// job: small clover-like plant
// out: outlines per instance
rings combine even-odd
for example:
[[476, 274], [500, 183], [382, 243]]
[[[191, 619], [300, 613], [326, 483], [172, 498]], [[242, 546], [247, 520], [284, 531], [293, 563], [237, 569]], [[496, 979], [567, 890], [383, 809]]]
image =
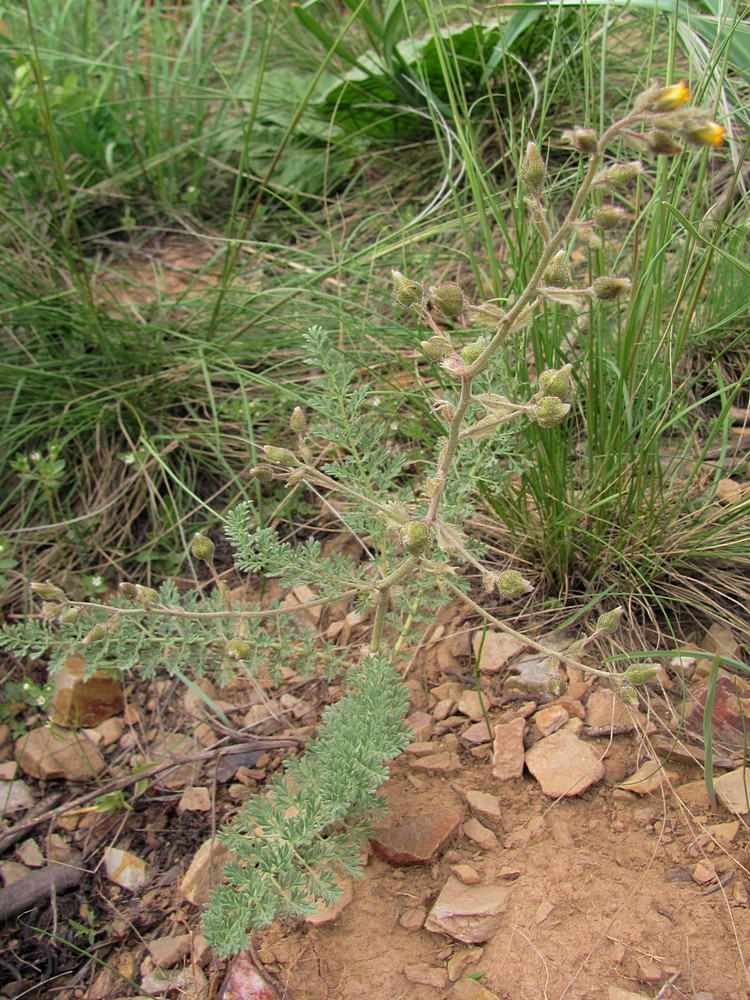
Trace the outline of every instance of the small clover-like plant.
[[[514, 400], [483, 388], [482, 381], [508, 338], [527, 328], [545, 302], [604, 308], [629, 296], [630, 279], [615, 273], [576, 283], [569, 255], [575, 240], [599, 248], [602, 235], [620, 225], [627, 215], [617, 203], [589, 204], [592, 192], [614, 192], [632, 183], [644, 169], [640, 161], [608, 161], [608, 149], [616, 138], [655, 156], [677, 154], [680, 140], [693, 145], [719, 145], [725, 130], [688, 105], [688, 89], [682, 83], [646, 89], [626, 114], [600, 134], [588, 128], [573, 129], [565, 138], [584, 160], [583, 175], [563, 218], [557, 219], [546, 197], [547, 169], [536, 144], [529, 143], [519, 170], [531, 219], [541, 239], [541, 251], [525, 287], [511, 304], [473, 303], [460, 285], [445, 281], [431, 288], [394, 270], [392, 291], [399, 306], [413, 311], [429, 333], [421, 344], [427, 360], [442, 367], [456, 388], [432, 407], [444, 427], [433, 468], [415, 484], [408, 478], [406, 457], [354, 368], [319, 327], [308, 332], [309, 364], [321, 374], [307, 411], [294, 407], [286, 439], [269, 444], [252, 474], [260, 487], [276, 482], [337, 498], [330, 508], [366, 554], [360, 562], [340, 553], [325, 553], [314, 538], [295, 546], [268, 528], [252, 529], [248, 503], [228, 513], [225, 531], [235, 550], [237, 570], [276, 578], [283, 589], [308, 582], [317, 594], [306, 607], [350, 601], [371, 612], [369, 641], [358, 657], [348, 650], [347, 694], [325, 713], [316, 738], [270, 784], [266, 795], [253, 797], [219, 836], [235, 855], [224, 871], [226, 882], [214, 891], [204, 916], [205, 935], [221, 955], [242, 949], [248, 933], [278, 918], [302, 916], [337, 897], [336, 871], [359, 872], [361, 841], [386, 806], [376, 791], [387, 775], [387, 763], [404, 749], [410, 737], [404, 719], [408, 698], [397, 664], [409, 630], [447, 598], [460, 599], [499, 630], [517, 634], [471, 596], [457, 568], [466, 566], [481, 578], [485, 593], [510, 601], [532, 594], [534, 583], [516, 570], [487, 564], [481, 544], [467, 537], [455, 511], [458, 454], [517, 419], [550, 429], [566, 419], [575, 396], [572, 365], [541, 372], [529, 397]], [[240, 668], [251, 674], [264, 665], [277, 672], [292, 654], [299, 666], [320, 667], [333, 674], [342, 669], [342, 653], [294, 624], [291, 616], [301, 606], [248, 609], [238, 605], [214, 565], [214, 542], [200, 533], [191, 542], [191, 555], [206, 564], [214, 581], [213, 590], [182, 594], [168, 581], [159, 590], [126, 581], [111, 604], [74, 601], [53, 582], [31, 584], [42, 605], [42, 618], [6, 628], [0, 642], [22, 656], [51, 650], [50, 668], [60, 663], [70, 647], [85, 646], [88, 670], [113, 662], [153, 674], [160, 665], [178, 674], [187, 663], [195, 676], [217, 664], [221, 676]], [[612, 634], [620, 623], [621, 607], [602, 613], [593, 631], [560, 653], [523, 635], [524, 643], [548, 655], [550, 692], [563, 693], [565, 663], [605, 676], [628, 702], [635, 698], [635, 686], [654, 678], [653, 664], [633, 664], [620, 675], [586, 666], [579, 659], [588, 643]], [[454, 344], [450, 326], [466, 315], [481, 331], [469, 344]]]

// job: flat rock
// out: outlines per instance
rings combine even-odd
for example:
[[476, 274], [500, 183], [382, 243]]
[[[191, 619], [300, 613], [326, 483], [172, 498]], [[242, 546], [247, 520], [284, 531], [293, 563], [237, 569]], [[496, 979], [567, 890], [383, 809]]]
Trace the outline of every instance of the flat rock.
[[152, 763], [165, 763], [171, 760], [175, 761], [175, 767], [167, 769], [155, 779], [162, 788], [169, 789], [180, 789], [193, 784], [198, 779], [200, 768], [197, 763], [190, 761], [181, 762], [197, 751], [197, 744], [193, 737], [176, 733], [167, 735], [152, 745], [150, 752], [150, 759]]
[[664, 782], [676, 780], [677, 776], [676, 772], [666, 770], [660, 761], [648, 760], [631, 775], [623, 780], [617, 787], [639, 795], [650, 794], [659, 790]]
[[473, 817], [464, 824], [462, 829], [465, 836], [466, 836], [484, 850], [493, 850], [499, 847], [499, 842], [495, 834]]
[[649, 1000], [643, 994], [634, 992], [611, 984], [608, 988], [607, 1000]]
[[475, 813], [493, 820], [500, 820], [502, 815], [500, 805], [499, 797], [495, 795], [477, 790], [469, 790], [463, 794], [471, 810]]
[[153, 939], [147, 944], [152, 959], [159, 968], [170, 968], [180, 962], [191, 952], [191, 934], [186, 934], [165, 936]]
[[519, 718], [506, 723], [497, 724], [494, 728], [494, 749], [492, 765], [492, 775], [501, 780], [507, 780], [521, 776], [523, 772], [525, 754], [523, 740], [526, 724], [525, 719]]
[[398, 922], [400, 926], [406, 930], [413, 932], [420, 930], [423, 926], [427, 915], [426, 907], [422, 906], [417, 906], [406, 909], [400, 916]]
[[735, 659], [741, 659], [741, 647], [733, 631], [727, 627], [718, 623], [714, 623], [709, 628], [703, 638], [701, 645], [705, 650]]
[[121, 685], [115, 677], [104, 671], [97, 671], [89, 678], [84, 680], [85, 661], [80, 656], [70, 655], [54, 675], [55, 686], [50, 705], [50, 714], [54, 723], [66, 727], [95, 727], [105, 720], [122, 712], [124, 703]]
[[26, 774], [42, 780], [63, 779], [83, 781], [93, 779], [105, 769], [105, 762], [101, 754], [91, 740], [79, 733], [56, 727], [43, 726], [32, 730], [17, 740], [15, 746], [15, 759]]
[[526, 649], [526, 644], [510, 635], [496, 631], [488, 630], [484, 635], [484, 643], [482, 643], [483, 636], [481, 631], [475, 632], [472, 638], [472, 645], [475, 657], [478, 657], [481, 648], [481, 658], [479, 662], [479, 670], [484, 673], [495, 673], [503, 669], [507, 663]]
[[463, 693], [457, 703], [457, 711], [461, 714], [466, 716], [474, 722], [483, 721], [484, 717], [482, 709], [482, 701], [484, 702], [485, 711], [489, 710], [490, 704], [490, 699], [485, 695], [481, 700], [477, 690], [471, 690]]
[[[745, 678], [720, 674], [716, 682], [711, 715], [714, 745], [723, 747], [731, 752], [743, 753], [746, 736], [745, 731], [746, 719], [750, 712], [750, 684]], [[690, 686], [688, 704], [685, 711], [685, 726], [688, 731], [702, 732], [708, 688], [708, 680]]]
[[35, 801], [29, 786], [21, 779], [10, 781], [0, 781], [0, 816], [6, 817], [15, 815], [33, 806]]
[[211, 796], [208, 788], [204, 786], [193, 786], [185, 789], [177, 805], [177, 810], [179, 814], [189, 811], [202, 811], [207, 812], [211, 810]]
[[409, 865], [429, 864], [455, 833], [464, 818], [464, 807], [457, 803], [448, 803], [444, 809], [439, 812], [425, 810], [408, 822], [389, 825], [378, 829], [370, 840], [370, 844], [376, 856], [390, 864], [398, 866]]
[[559, 704], [551, 704], [541, 709], [534, 714], [533, 718], [543, 737], [548, 736], [559, 729], [568, 722], [570, 716], [566, 708]]
[[41, 850], [35, 840], [31, 838], [25, 840], [16, 847], [16, 856], [21, 863], [30, 868], [39, 868], [44, 866], [45, 860]]
[[448, 984], [448, 975], [446, 969], [430, 966], [425, 963], [420, 963], [404, 967], [404, 973], [405, 977], [410, 983], [418, 985], [424, 985], [442, 991]]
[[[479, 947], [468, 947], [466, 948], [456, 948], [448, 960], [446, 966], [451, 983], [459, 980], [469, 965], [477, 963], [483, 955], [484, 949]], [[476, 980], [466, 980], [469, 982], [476, 982]], [[455, 990], [452, 996], [456, 996]]]
[[[515, 659], [510, 666], [511, 673], [503, 685], [506, 690], [520, 690], [535, 694], [543, 694], [548, 692], [548, 683], [550, 670], [549, 659], [545, 654], [536, 651]], [[539, 642], [553, 651], [559, 651], [567, 648], [573, 637], [560, 633], [551, 633], [539, 638]]]
[[750, 810], [748, 799], [750, 795], [750, 775], [747, 768], [741, 767], [724, 774], [714, 779], [714, 788], [718, 801], [731, 812], [737, 815], [747, 815]]
[[146, 993], [157, 995], [174, 994], [184, 998], [200, 1000], [207, 995], [208, 981], [200, 967], [194, 966], [165, 972], [157, 969], [143, 977], [141, 981], [141, 989]]
[[464, 885], [475, 885], [481, 883], [481, 877], [474, 867], [467, 864], [458, 864], [451, 866], [451, 871]]
[[604, 777], [604, 768], [596, 752], [569, 730], [562, 729], [536, 743], [526, 754], [526, 764], [529, 770], [541, 785], [543, 793], [554, 798], [574, 796], [581, 793]]
[[433, 722], [433, 716], [427, 712], [419, 710], [408, 716], [407, 723], [414, 733], [417, 741], [429, 741], [432, 734]]
[[458, 774], [462, 769], [461, 763], [457, 753], [450, 751], [443, 751], [423, 758], [416, 759], [411, 765], [413, 771], [442, 774]]
[[222, 867], [230, 860], [231, 854], [228, 848], [220, 843], [214, 838], [210, 838], [203, 843], [194, 856], [187, 870], [180, 883], [180, 898], [197, 906], [203, 906], [207, 902], [209, 893], [214, 888], [222, 881]]
[[451, 1000], [500, 1000], [498, 994], [490, 990], [475, 979], [466, 978], [457, 982], [451, 994]]
[[465, 730], [461, 735], [461, 741], [470, 746], [478, 746], [490, 742], [491, 738], [490, 730], [488, 728], [486, 723], [483, 719], [481, 722], [476, 722]]
[[635, 730], [638, 724], [645, 721], [640, 712], [626, 704], [615, 692], [608, 688], [596, 688], [590, 695], [586, 704], [585, 722], [587, 726], [598, 728], [611, 727], [616, 728], [619, 732], [627, 730]]
[[511, 892], [509, 888], [490, 885], [464, 885], [456, 877], [451, 875], [441, 891], [425, 923], [425, 928], [434, 933], [445, 934], [465, 944], [475, 944], [485, 942], [497, 932], [508, 904]]
[[263, 977], [253, 962], [250, 950], [246, 950], [231, 960], [220, 992], [221, 1000], [278, 1000], [278, 994]]
[[113, 847], [107, 847], [104, 851], [104, 869], [109, 880], [127, 890], [135, 891], [148, 883], [148, 866], [142, 859], [130, 852]]

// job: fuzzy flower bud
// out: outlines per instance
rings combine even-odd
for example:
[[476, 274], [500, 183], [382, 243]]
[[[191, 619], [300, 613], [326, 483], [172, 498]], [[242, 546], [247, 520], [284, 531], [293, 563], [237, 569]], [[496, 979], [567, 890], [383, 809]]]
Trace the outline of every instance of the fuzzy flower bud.
[[565, 403], [571, 402], [573, 391], [571, 377], [572, 365], [567, 364], [560, 369], [548, 369], [539, 374], [538, 383], [543, 396], [556, 397]]
[[393, 287], [393, 294], [395, 299], [399, 304], [408, 308], [414, 305], [421, 303], [424, 295], [422, 284], [416, 281], [408, 279], [400, 272], [396, 270], [392, 270], [391, 274]]
[[101, 624], [97, 624], [89, 631], [82, 641], [85, 646], [101, 640], [107, 636], [107, 631], [104, 625]]
[[570, 404], [564, 402], [557, 396], [550, 395], [544, 397], [536, 404], [534, 412], [534, 418], [541, 428], [548, 429], [560, 424], [567, 415], [570, 410]]
[[271, 446], [264, 446], [264, 452], [269, 461], [279, 464], [291, 467], [297, 465], [297, 460], [293, 452], [288, 449]]
[[593, 225], [604, 231], [609, 231], [613, 229], [625, 218], [627, 214], [625, 210], [616, 206], [605, 204], [596, 209], [593, 216]]
[[137, 595], [137, 587], [130, 582], [124, 581], [119, 584], [119, 591], [122, 597], [127, 600], [134, 600]]
[[498, 588], [502, 596], [509, 599], [515, 599], [533, 591], [533, 586], [518, 572], [514, 570], [508, 570], [503, 572], [499, 575], [498, 584]]
[[68, 607], [59, 614], [58, 621], [62, 624], [72, 624], [77, 621], [81, 614], [81, 609], [72, 607]]
[[199, 533], [195, 533], [194, 537], [191, 544], [191, 553], [193, 557], [208, 564], [212, 564], [215, 551], [214, 543], [207, 537]]
[[31, 591], [44, 601], [67, 602], [67, 597], [64, 591], [59, 587], [48, 582], [32, 582], [30, 586]]
[[43, 618], [47, 621], [56, 621], [61, 610], [60, 604], [57, 602], [43, 601], [41, 610]]
[[638, 696], [636, 690], [632, 685], [625, 684], [617, 688], [617, 693], [622, 701], [627, 705], [632, 707], [636, 707], [638, 703]]
[[565, 263], [565, 251], [559, 251], [552, 259], [545, 269], [543, 275], [543, 280], [547, 286], [565, 288], [570, 282], [570, 272]]
[[550, 694], [554, 697], [561, 697], [567, 692], [569, 684], [566, 678], [556, 671], [551, 671], [548, 676], [547, 681], [547, 687]]
[[400, 528], [399, 533], [399, 541], [404, 550], [411, 555], [417, 556], [421, 555], [426, 551], [429, 541], [429, 532], [427, 526], [421, 521], [409, 521]]
[[722, 144], [726, 129], [716, 123], [706, 119], [697, 119], [687, 123], [680, 131], [683, 138], [692, 145], [699, 146], [718, 146]]
[[599, 616], [596, 626], [596, 633], [601, 636], [612, 635], [620, 625], [622, 616], [624, 610], [622, 606], [617, 607]]
[[301, 468], [292, 471], [287, 478], [287, 487], [292, 487], [298, 485], [305, 478], [305, 470]]
[[645, 662], [630, 665], [621, 676], [626, 683], [634, 685], [644, 684], [653, 680], [658, 674], [660, 669], [658, 664], [651, 662]]
[[520, 175], [521, 179], [533, 193], [539, 194], [543, 188], [546, 177], [546, 168], [536, 145], [534, 142], [528, 142], [527, 149], [520, 168]]
[[250, 476], [259, 483], [263, 484], [271, 482], [275, 476], [274, 471], [271, 466], [264, 463], [250, 469]]
[[436, 335], [426, 340], [421, 342], [421, 346], [428, 359], [435, 362], [439, 362], [453, 352], [450, 344], [447, 339], [441, 336]]
[[462, 359], [467, 366], [472, 364], [476, 359], [480, 357], [486, 346], [486, 342], [481, 338], [476, 341], [464, 346], [460, 353]]
[[455, 320], [463, 313], [467, 305], [467, 301], [460, 286], [451, 282], [444, 282], [432, 289], [431, 294], [433, 304], [446, 318]]
[[610, 276], [603, 276], [595, 280], [591, 288], [593, 294], [595, 298], [601, 301], [613, 301], [625, 294], [630, 288], [632, 283], [629, 279]]
[[147, 611], [160, 603], [160, 598], [158, 592], [152, 588], [136, 585], [136, 591], [135, 598], [137, 603]]
[[614, 164], [610, 167], [604, 169], [597, 174], [592, 186], [597, 187], [624, 187], [643, 172], [643, 165], [638, 161], [630, 161], [632, 162]]
[[296, 406], [293, 411], [289, 422], [289, 426], [292, 431], [296, 433], [301, 433], [306, 428], [306, 420], [304, 412], [300, 406]]
[[689, 99], [690, 92], [683, 80], [678, 83], [664, 87], [656, 85], [651, 86], [636, 99], [634, 106], [636, 110], [663, 112], [673, 111], [681, 106]]
[[579, 152], [586, 155], [593, 155], [598, 151], [599, 139], [598, 135], [593, 129], [583, 128], [578, 128], [563, 133], [562, 139], [571, 145]]
[[252, 644], [245, 639], [237, 638], [232, 638], [227, 641], [224, 647], [224, 653], [228, 659], [235, 661], [245, 660], [251, 655], [252, 649]]
[[682, 148], [671, 136], [664, 132], [656, 130], [649, 133], [645, 136], [648, 151], [654, 155], [676, 155], [682, 152]]

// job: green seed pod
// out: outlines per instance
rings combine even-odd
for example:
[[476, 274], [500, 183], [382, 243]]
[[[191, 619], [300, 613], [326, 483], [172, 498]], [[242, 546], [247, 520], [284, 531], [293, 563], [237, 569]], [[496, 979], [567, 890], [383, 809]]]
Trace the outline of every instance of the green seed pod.
[[598, 173], [593, 183], [594, 187], [624, 187], [643, 172], [643, 165], [638, 161], [631, 162], [615, 164], [612, 166], [602, 170]]
[[137, 603], [147, 611], [160, 603], [160, 598], [158, 592], [152, 588], [136, 585], [136, 593], [135, 598]]
[[435, 362], [439, 362], [452, 353], [452, 347], [446, 338], [436, 335], [429, 339], [421, 342], [421, 346], [428, 359]]
[[297, 464], [297, 460], [293, 452], [288, 449], [271, 446], [264, 446], [264, 452], [269, 461], [289, 467], [293, 467]]
[[591, 288], [594, 298], [603, 301], [613, 301], [619, 298], [629, 290], [632, 284], [630, 279], [611, 276], [603, 276], [595, 280]]
[[199, 533], [195, 533], [191, 545], [191, 553], [194, 558], [205, 562], [210, 565], [213, 561], [215, 550], [214, 543], [207, 537]]
[[58, 621], [62, 624], [72, 624], [77, 621], [81, 614], [81, 610], [78, 608], [69, 607], [62, 611], [59, 616]]
[[297, 485], [302, 482], [305, 476], [305, 470], [300, 468], [292, 471], [287, 478], [287, 486], [292, 487]]
[[68, 599], [64, 591], [59, 587], [48, 582], [32, 582], [30, 586], [31, 591], [44, 601], [67, 602]]
[[594, 155], [598, 150], [599, 142], [599, 138], [597, 134], [594, 130], [585, 128], [577, 128], [563, 134], [563, 140], [569, 143], [579, 152], [586, 155]]
[[239, 661], [248, 659], [252, 652], [253, 647], [251, 643], [246, 640], [239, 638], [232, 638], [225, 643], [224, 652], [227, 658], [234, 661]]
[[89, 631], [82, 641], [85, 646], [101, 640], [107, 636], [107, 631], [104, 625], [101, 624], [97, 624]]
[[569, 403], [573, 396], [573, 387], [571, 377], [572, 365], [567, 364], [560, 369], [547, 369], [540, 374], [538, 382], [542, 395], [556, 397], [565, 403]]
[[617, 694], [625, 704], [635, 708], [638, 703], [638, 697], [636, 689], [630, 685], [623, 685], [617, 688]]
[[659, 665], [652, 662], [644, 662], [630, 665], [621, 676], [625, 682], [633, 685], [644, 684], [653, 680], [659, 673]]
[[290, 418], [289, 425], [291, 430], [296, 433], [301, 433], [306, 428], [306, 420], [304, 412], [300, 406], [296, 406], [294, 409]]
[[564, 402], [556, 396], [544, 396], [536, 405], [534, 415], [535, 420], [542, 428], [547, 429], [551, 428], [561, 423], [570, 410], [570, 405]]
[[57, 620], [61, 610], [61, 605], [57, 602], [43, 601], [41, 610], [43, 618], [47, 621], [53, 621]]
[[421, 521], [409, 521], [400, 528], [399, 533], [399, 541], [405, 551], [412, 555], [417, 556], [421, 555], [426, 551], [429, 541], [429, 531], [426, 525]]
[[464, 346], [460, 353], [462, 359], [467, 366], [470, 365], [481, 356], [486, 346], [484, 339], [480, 339]]
[[556, 671], [551, 671], [547, 680], [547, 687], [550, 694], [554, 697], [562, 697], [567, 691], [569, 686], [567, 679]]
[[275, 473], [271, 466], [265, 464], [261, 464], [250, 469], [250, 476], [259, 483], [263, 484], [271, 482], [275, 477]]
[[599, 616], [596, 626], [596, 631], [598, 635], [610, 635], [614, 633], [620, 625], [622, 616], [624, 610], [622, 606], [617, 607]]
[[664, 132], [660, 131], [654, 131], [647, 134], [645, 137], [649, 151], [654, 155], [668, 155], [673, 156], [682, 152], [682, 148], [671, 136]]
[[130, 582], [124, 581], [119, 584], [119, 591], [122, 597], [128, 600], [134, 600], [137, 595], [137, 587]]
[[393, 287], [393, 294], [396, 301], [401, 305], [407, 308], [421, 303], [424, 296], [424, 291], [421, 283], [407, 278], [400, 272], [396, 270], [392, 270], [391, 274]]
[[532, 592], [534, 588], [519, 572], [512, 570], [508, 570], [503, 572], [499, 575], [498, 588], [503, 597], [510, 599], [515, 599], [524, 595]]
[[613, 229], [625, 218], [627, 214], [625, 210], [619, 207], [607, 204], [601, 206], [595, 210], [593, 217], [593, 222], [596, 227], [604, 231], [609, 231]]
[[559, 251], [553, 258], [544, 270], [543, 279], [546, 284], [552, 287], [556, 287], [565, 288], [570, 282], [570, 272], [565, 263], [565, 251]]
[[107, 620], [105, 627], [107, 634], [111, 635], [116, 633], [120, 628], [122, 620], [122, 614], [115, 614]]
[[531, 191], [537, 194], [541, 193], [546, 179], [546, 168], [536, 145], [534, 142], [529, 142], [527, 146], [526, 152], [520, 168], [520, 175], [521, 179]]
[[460, 286], [451, 282], [445, 282], [432, 289], [431, 294], [433, 304], [447, 319], [457, 319], [464, 311], [467, 305], [467, 301]]

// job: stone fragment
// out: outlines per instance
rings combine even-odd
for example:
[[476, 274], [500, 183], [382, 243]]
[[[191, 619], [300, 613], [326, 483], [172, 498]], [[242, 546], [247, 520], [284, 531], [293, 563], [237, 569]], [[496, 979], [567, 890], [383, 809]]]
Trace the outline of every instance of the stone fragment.
[[404, 975], [409, 982], [414, 984], [427, 986], [441, 991], [447, 987], [448, 983], [448, 975], [446, 970], [442, 968], [437, 968], [430, 966], [425, 963], [420, 963], [412, 965], [406, 966], [404, 970]]
[[550, 834], [554, 842], [560, 847], [566, 850], [570, 850], [575, 849], [575, 843], [570, 830], [568, 823], [563, 820], [552, 818], [550, 821]]
[[305, 923], [316, 927], [328, 925], [334, 922], [346, 907], [350, 905], [354, 897], [354, 893], [351, 880], [337, 874], [336, 883], [341, 890], [341, 894], [334, 904], [330, 906], [319, 900], [314, 912], [305, 917]]
[[429, 864], [452, 837], [464, 818], [464, 808], [458, 803], [449, 803], [440, 811], [424, 810], [408, 822], [398, 823], [393, 818], [390, 824], [376, 830], [374, 836], [370, 838], [370, 844], [376, 856], [390, 864], [399, 866], [404, 865]]
[[496, 673], [503, 669], [509, 661], [522, 652], [526, 647], [525, 643], [514, 637], [497, 631], [487, 630], [484, 634], [480, 631], [474, 633], [472, 640], [472, 645], [475, 657], [478, 657], [481, 648], [481, 658], [479, 662], [479, 670], [483, 673]]
[[709, 861], [704, 859], [699, 861], [692, 873], [693, 881], [701, 885], [707, 884], [716, 880], [716, 871], [714, 865]]
[[543, 793], [554, 798], [578, 795], [603, 778], [604, 769], [597, 753], [573, 733], [566, 730], [560, 730], [536, 743], [526, 754], [526, 764], [529, 770], [541, 785]]
[[641, 982], [654, 983], [660, 982], [664, 977], [663, 969], [655, 960], [649, 957], [644, 956], [637, 959], [637, 964], [638, 970], [637, 977]]
[[549, 900], [545, 899], [541, 901], [536, 910], [534, 916], [535, 923], [538, 925], [544, 922], [554, 909], [554, 905]]
[[593, 728], [601, 728], [614, 727], [619, 732], [636, 729], [637, 725], [641, 724], [645, 721], [639, 711], [633, 707], [627, 705], [615, 692], [608, 688], [596, 688], [590, 695], [586, 704], [585, 721], [586, 725]]
[[29, 875], [29, 869], [21, 863], [14, 861], [5, 861], [0, 863], [0, 873], [4, 886], [9, 886], [19, 881]]
[[29, 786], [22, 780], [18, 779], [11, 781], [0, 781], [0, 817], [6, 817], [13, 816], [33, 806], [35, 801]]
[[435, 721], [438, 722], [442, 721], [450, 715], [455, 705], [455, 701], [449, 698], [444, 698], [437, 702], [433, 709], [432, 716]]
[[167, 735], [153, 744], [150, 751], [150, 759], [152, 763], [164, 763], [168, 761], [175, 761], [175, 767], [166, 769], [155, 779], [162, 788], [169, 789], [181, 789], [192, 784], [198, 779], [200, 768], [196, 762], [188, 761], [179, 763], [197, 751], [196, 741], [191, 736], [174, 733]]
[[182, 960], [191, 952], [191, 937], [189, 933], [179, 935], [169, 935], [153, 939], [147, 944], [152, 959], [156, 966], [163, 969], [172, 967]]
[[471, 810], [475, 813], [492, 820], [500, 820], [502, 815], [500, 805], [499, 797], [495, 795], [477, 790], [470, 790], [465, 792], [465, 798]]
[[741, 659], [741, 647], [735, 635], [730, 628], [715, 622], [707, 631], [701, 644], [702, 648], [710, 652], [736, 659]]
[[416, 742], [410, 743], [405, 752], [415, 757], [424, 757], [441, 751], [437, 743], [418, 741]]
[[461, 772], [461, 762], [456, 752], [444, 751], [426, 757], [415, 760], [411, 765], [413, 770], [421, 772], [451, 775]]
[[463, 693], [457, 703], [457, 708], [458, 712], [468, 717], [471, 721], [476, 722], [483, 721], [484, 717], [482, 709], [482, 701], [486, 712], [490, 707], [490, 699], [486, 694], [481, 698], [476, 690], [471, 690]]
[[108, 846], [104, 851], [104, 869], [109, 880], [127, 890], [135, 891], [143, 887], [148, 881], [148, 866], [142, 859], [130, 852]]
[[[543, 694], [548, 693], [548, 684], [550, 669], [549, 658], [543, 654], [535, 651], [514, 660], [510, 666], [511, 674], [505, 681], [504, 686], [505, 690], [520, 690], [535, 694]], [[552, 633], [540, 637], [539, 642], [553, 651], [560, 651], [568, 647], [573, 637], [560, 633]]]
[[39, 868], [44, 866], [45, 860], [41, 850], [35, 840], [29, 838], [20, 843], [16, 849], [16, 855], [21, 863], [30, 868]]
[[494, 850], [499, 846], [499, 842], [495, 834], [490, 830], [479, 822], [476, 818], [472, 817], [463, 826], [463, 833], [472, 841], [485, 850]]
[[473, 885], [478, 884], [481, 880], [479, 873], [471, 865], [465, 864], [457, 864], [451, 866], [451, 871], [464, 885]]
[[484, 949], [480, 947], [468, 947], [455, 950], [448, 961], [446, 966], [449, 979], [452, 983], [458, 981], [469, 965], [477, 963], [483, 955]]
[[559, 729], [568, 722], [570, 716], [567, 710], [561, 704], [551, 704], [541, 709], [534, 714], [533, 718], [543, 737], [550, 735]]
[[426, 712], [422, 711], [417, 711], [408, 716], [406, 722], [412, 730], [417, 741], [429, 741], [432, 734], [433, 724], [433, 716]]
[[420, 930], [423, 926], [427, 915], [426, 907], [422, 906], [417, 906], [406, 909], [400, 916], [398, 922], [400, 926], [406, 930], [413, 932]]
[[278, 1000], [278, 994], [264, 979], [254, 964], [250, 951], [246, 950], [231, 960], [223, 985], [220, 990], [221, 1000]]
[[448, 681], [432, 688], [430, 694], [435, 698], [437, 702], [444, 700], [450, 700], [455, 704], [467, 689], [461, 683], [454, 681]]
[[715, 841], [722, 847], [727, 850], [731, 847], [739, 833], [740, 826], [739, 821], [734, 821], [725, 823], [711, 825], [707, 827], [707, 832], [711, 838]]
[[[191, 965], [185, 968], [164, 972], [156, 968], [141, 979], [141, 989], [146, 993], [158, 995], [173, 994], [185, 998], [200, 1000], [207, 996], [208, 980], [200, 967]], [[245, 994], [248, 1000], [251, 995]]]
[[649, 1000], [642, 994], [633, 992], [611, 984], [608, 988], [607, 1000]]
[[476, 722], [461, 734], [461, 740], [469, 746], [478, 746], [490, 742], [491, 738], [490, 732], [485, 721]]
[[524, 749], [523, 740], [526, 724], [525, 719], [521, 718], [494, 726], [494, 749], [492, 767], [492, 775], [500, 780], [506, 780], [519, 777], [523, 774], [524, 760]]
[[79, 733], [56, 727], [43, 726], [32, 730], [17, 740], [15, 746], [15, 757], [20, 767], [26, 774], [42, 780], [63, 779], [83, 781], [93, 779], [105, 769], [105, 762], [100, 752], [88, 738]]
[[123, 694], [121, 686], [117, 679], [105, 671], [96, 671], [89, 679], [84, 680], [85, 661], [79, 656], [70, 655], [54, 675], [54, 692], [51, 699], [50, 714], [53, 722], [64, 727], [96, 727], [104, 720], [123, 712]]
[[686, 805], [699, 812], [705, 812], [710, 809], [710, 805], [704, 779], [700, 779], [684, 783], [675, 789], [675, 793], [680, 800]]
[[619, 787], [632, 793], [641, 795], [650, 794], [659, 790], [664, 782], [677, 780], [676, 772], [666, 770], [660, 761], [649, 760], [639, 767], [636, 772], [620, 783]]
[[231, 856], [229, 849], [214, 838], [210, 838], [203, 843], [194, 856], [187, 870], [180, 883], [180, 898], [197, 906], [203, 906], [207, 902], [210, 891], [217, 886], [222, 879], [221, 873], [223, 865], [229, 861]]
[[714, 789], [717, 798], [722, 805], [736, 816], [746, 816], [750, 810], [748, 802], [750, 795], [750, 774], [747, 767], [740, 767], [714, 778]]
[[243, 727], [249, 727], [251, 726], [256, 727], [271, 720], [274, 724], [278, 720], [281, 710], [281, 706], [278, 700], [271, 698], [252, 706], [248, 711], [243, 718]]
[[464, 885], [454, 876], [450, 876], [428, 916], [424, 927], [431, 932], [445, 934], [465, 944], [478, 944], [486, 941], [496, 933], [502, 920], [502, 914], [507, 910], [511, 889], [490, 885]]
[[498, 994], [490, 990], [477, 980], [470, 978], [458, 980], [451, 994], [451, 1000], [500, 1000]]
[[[716, 682], [711, 715], [714, 745], [722, 747], [731, 752], [744, 753], [746, 720], [750, 715], [750, 683], [745, 678], [720, 674]], [[702, 732], [708, 688], [708, 680], [691, 685], [688, 704], [685, 711], [685, 726], [688, 731]], [[700, 661], [706, 663], [710, 666], [710, 661]]]
[[203, 811], [208, 812], [211, 808], [211, 798], [209, 789], [204, 786], [193, 786], [185, 789], [177, 805], [177, 811], [181, 816], [184, 812], [193, 811]]

